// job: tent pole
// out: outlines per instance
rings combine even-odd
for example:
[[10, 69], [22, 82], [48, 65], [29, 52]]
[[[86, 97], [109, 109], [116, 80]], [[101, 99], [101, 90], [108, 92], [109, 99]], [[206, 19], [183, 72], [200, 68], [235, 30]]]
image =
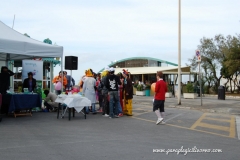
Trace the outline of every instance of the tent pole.
[[52, 81], [54, 77], [54, 71], [53, 62], [51, 62], [50, 65], [50, 91], [53, 92], [54, 92], [54, 87]]
[[[72, 69], [71, 72], [71, 76], [70, 81], [70, 85], [71, 87], [72, 79]], [[72, 87], [73, 87], [72, 85], [71, 89], [72, 91]]]

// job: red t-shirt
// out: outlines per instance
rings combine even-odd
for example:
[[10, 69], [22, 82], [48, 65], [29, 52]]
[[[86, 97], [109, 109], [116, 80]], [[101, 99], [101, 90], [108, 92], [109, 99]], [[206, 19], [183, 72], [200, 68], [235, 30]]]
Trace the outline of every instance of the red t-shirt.
[[155, 87], [155, 97], [153, 97], [157, 100], [165, 100], [165, 94], [167, 91], [167, 86], [164, 80], [161, 79], [157, 81]]

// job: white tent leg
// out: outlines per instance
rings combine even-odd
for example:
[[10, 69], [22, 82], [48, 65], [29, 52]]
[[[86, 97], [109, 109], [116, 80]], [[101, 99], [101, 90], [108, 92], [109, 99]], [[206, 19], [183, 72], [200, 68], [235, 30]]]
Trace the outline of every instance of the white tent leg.
[[54, 93], [54, 89], [52, 81], [54, 77], [54, 69], [52, 61], [50, 64], [50, 91]]

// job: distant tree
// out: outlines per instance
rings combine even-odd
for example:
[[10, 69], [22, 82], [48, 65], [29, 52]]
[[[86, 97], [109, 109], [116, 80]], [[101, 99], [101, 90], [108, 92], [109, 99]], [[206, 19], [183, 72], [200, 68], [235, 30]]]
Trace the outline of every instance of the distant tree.
[[[231, 89], [231, 92], [233, 92], [232, 89], [232, 82], [231, 84], [232, 80], [234, 85], [234, 91], [236, 86], [237, 87], [239, 92], [240, 88], [240, 85], [238, 79], [237, 79], [240, 73], [240, 35], [236, 35], [238, 36], [229, 36], [225, 39], [227, 39], [227, 43], [225, 47], [223, 47], [223, 50], [225, 54], [225, 59], [223, 63], [223, 65], [225, 69], [223, 69], [223, 75], [231, 77], [230, 85]], [[227, 71], [227, 75], [226, 73]]]
[[48, 38], [43, 41], [45, 43], [52, 44], [52, 41]]
[[230, 73], [227, 67], [226, 66], [225, 64], [224, 66], [224, 62], [227, 60], [224, 60], [223, 65], [220, 71], [223, 78], [227, 79], [227, 80], [224, 84], [224, 85], [227, 91], [228, 87], [227, 85], [229, 82], [230, 86], [230, 90], [232, 93], [232, 83], [231, 83], [233, 79], [233, 75], [231, 74]]
[[[202, 62], [201, 60], [201, 66], [203, 69], [204, 73], [204, 77], [205, 81], [208, 85], [209, 89], [211, 87], [213, 87], [214, 91], [217, 92], [217, 89], [220, 84], [220, 80], [222, 77], [222, 75], [216, 73], [221, 69], [223, 61], [225, 58], [225, 56], [223, 50], [223, 46], [225, 46], [225, 38], [221, 35], [217, 35], [213, 38], [207, 38], [203, 37], [200, 41], [200, 45], [198, 47], [199, 51], [200, 50]], [[190, 63], [190, 67], [191, 66], [193, 70], [196, 70], [198, 65], [197, 60], [195, 55], [192, 59], [189, 59]]]
[[214, 84], [213, 81], [214, 83], [214, 78], [212, 74], [208, 72], [208, 68], [206, 64], [204, 65], [202, 65], [203, 71], [204, 74], [202, 79], [204, 79], [204, 81], [206, 84], [206, 91], [204, 92], [209, 93], [210, 88], [212, 88]]
[[24, 35], [30, 38], [30, 36], [26, 33], [24, 33]]

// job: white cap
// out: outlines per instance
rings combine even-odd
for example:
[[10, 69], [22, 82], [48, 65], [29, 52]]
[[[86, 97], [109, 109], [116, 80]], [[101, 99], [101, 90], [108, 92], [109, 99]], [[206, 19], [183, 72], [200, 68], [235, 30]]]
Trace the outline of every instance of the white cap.
[[109, 67], [109, 72], [111, 72], [115, 71], [115, 70], [112, 66], [110, 69]]

